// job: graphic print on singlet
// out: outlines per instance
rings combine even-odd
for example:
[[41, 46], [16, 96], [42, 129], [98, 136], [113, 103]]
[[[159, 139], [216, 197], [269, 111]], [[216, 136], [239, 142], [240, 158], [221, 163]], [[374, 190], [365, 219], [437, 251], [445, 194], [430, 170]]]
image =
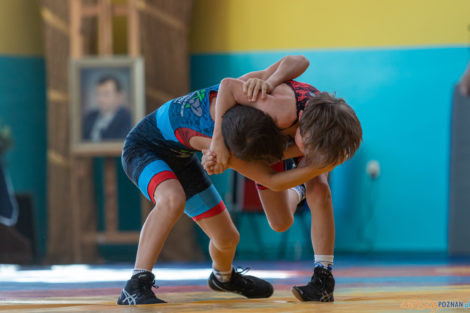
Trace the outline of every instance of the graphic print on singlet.
[[165, 103], [158, 111], [157, 116], [157, 124], [162, 133], [167, 140], [171, 140], [178, 143], [182, 150], [190, 148], [194, 153], [195, 149], [190, 144], [190, 140], [193, 136], [197, 136], [211, 138], [214, 130], [214, 122], [210, 115], [210, 98], [218, 92], [219, 84], [207, 88], [198, 90]]
[[192, 94], [189, 94], [185, 96], [175, 99], [175, 103], [180, 104], [182, 104], [181, 105], [180, 113], [181, 117], [184, 117], [184, 113], [185, 109], [190, 108], [191, 110], [196, 116], [201, 117], [203, 112], [201, 105], [201, 103], [204, 99], [206, 92], [205, 88], [201, 90], [196, 91]]

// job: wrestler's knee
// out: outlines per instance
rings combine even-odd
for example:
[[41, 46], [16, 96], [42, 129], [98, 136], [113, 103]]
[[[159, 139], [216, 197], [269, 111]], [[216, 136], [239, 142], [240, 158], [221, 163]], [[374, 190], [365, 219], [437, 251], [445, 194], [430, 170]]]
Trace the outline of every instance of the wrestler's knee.
[[292, 226], [293, 222], [293, 217], [291, 216], [284, 216], [283, 218], [279, 218], [271, 220], [269, 220], [270, 227], [275, 231], [278, 232], [284, 232], [290, 228]]
[[305, 184], [307, 192], [307, 198], [316, 201], [330, 201], [331, 199], [331, 195], [330, 188], [328, 183], [327, 176], [323, 174], [310, 181]]
[[179, 218], [183, 214], [185, 206], [185, 199], [184, 192], [177, 190], [168, 191], [155, 197], [155, 209], [171, 218]]

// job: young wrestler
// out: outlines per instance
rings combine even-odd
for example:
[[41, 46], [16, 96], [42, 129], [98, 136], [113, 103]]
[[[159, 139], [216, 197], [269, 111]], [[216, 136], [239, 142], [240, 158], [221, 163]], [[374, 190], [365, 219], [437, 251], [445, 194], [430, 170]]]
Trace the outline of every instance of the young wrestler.
[[[232, 153], [240, 159], [249, 160], [256, 151], [256, 120], [249, 124], [252, 112], [241, 106], [235, 112], [233, 108], [227, 111], [231, 106], [243, 101], [247, 96], [253, 100], [249, 105], [264, 111], [272, 117], [274, 123], [287, 135], [291, 137], [304, 157], [299, 167], [313, 169], [328, 165], [341, 163], [352, 156], [359, 146], [362, 138], [362, 129], [354, 112], [343, 99], [336, 98], [327, 93], [321, 93], [310, 85], [293, 81], [289, 81], [273, 89], [270, 88], [269, 77], [265, 77], [266, 81], [259, 79], [251, 79], [246, 82], [233, 79], [224, 79], [219, 88], [219, 96], [217, 100], [215, 126], [211, 148], [215, 153], [205, 152], [203, 163], [209, 174], [223, 170], [231, 161], [227, 162], [226, 144]], [[307, 201], [311, 210], [312, 225], [311, 235], [315, 253], [314, 275], [307, 286], [295, 286], [292, 291], [300, 301], [333, 301], [334, 281], [332, 273], [334, 242], [334, 220], [330, 192], [326, 173], [305, 182]], [[300, 187], [298, 196], [293, 189], [282, 191], [270, 190], [258, 184], [258, 192], [269, 222], [272, 228], [277, 231], [285, 231], [292, 223], [299, 198], [305, 196]], [[274, 166], [277, 170], [284, 170], [284, 163], [279, 163]], [[272, 137], [270, 144], [275, 145], [281, 140]], [[256, 94], [261, 91], [262, 98], [256, 101]], [[266, 94], [271, 90], [271, 94]]]
[[[244, 275], [233, 270], [232, 263], [239, 236], [219, 195], [208, 178], [194, 152], [209, 148], [214, 125], [215, 104], [219, 86], [215, 85], [169, 101], [143, 119], [137, 126], [133, 128], [125, 140], [122, 156], [123, 168], [128, 176], [155, 205], [154, 209], [150, 212], [142, 228], [133, 275], [124, 288], [118, 300], [118, 304], [134, 305], [165, 302], [156, 297], [151, 289], [155, 278], [151, 271], [155, 262], [172, 227], [184, 211], [197, 223], [210, 238], [209, 250], [213, 263], [213, 271], [209, 278], [209, 285], [213, 290], [235, 292], [250, 298], [268, 297], [274, 292], [271, 284], [256, 277]], [[326, 171], [331, 168], [319, 169], [314, 171], [301, 169], [280, 173], [273, 172], [268, 166], [263, 166], [254, 162], [250, 163], [232, 158], [233, 168], [275, 190], [281, 190], [295, 186]], [[243, 79], [265, 75], [274, 77], [279, 82], [294, 78], [304, 71], [307, 65], [303, 57], [288, 56], [264, 71], [246, 75]], [[273, 137], [278, 135], [279, 131], [274, 126]]]

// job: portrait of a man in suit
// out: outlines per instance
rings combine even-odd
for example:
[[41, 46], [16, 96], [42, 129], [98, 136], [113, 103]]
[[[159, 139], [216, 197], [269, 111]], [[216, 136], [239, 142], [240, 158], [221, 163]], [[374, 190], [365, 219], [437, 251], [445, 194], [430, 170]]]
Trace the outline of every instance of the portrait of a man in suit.
[[132, 126], [132, 116], [129, 110], [126, 106], [126, 96], [121, 83], [118, 78], [111, 75], [103, 75], [97, 81], [94, 87], [94, 98], [97, 106], [85, 113], [82, 123], [82, 139], [87, 141], [98, 142], [105, 140], [115, 140], [124, 139]]

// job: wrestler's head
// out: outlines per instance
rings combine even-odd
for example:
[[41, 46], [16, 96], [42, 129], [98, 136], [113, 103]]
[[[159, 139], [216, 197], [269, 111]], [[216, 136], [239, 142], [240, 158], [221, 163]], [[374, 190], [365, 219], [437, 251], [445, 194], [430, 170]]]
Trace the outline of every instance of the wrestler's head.
[[312, 163], [320, 167], [330, 165], [336, 165], [341, 163], [352, 157], [361, 144], [362, 138], [362, 130], [361, 125], [354, 111], [342, 98], [338, 98], [326, 92], [322, 92], [306, 102], [304, 111], [301, 111], [299, 125], [295, 138], [296, 144], [303, 153], [308, 163]]
[[272, 118], [262, 111], [252, 107], [240, 105], [236, 105], [228, 110], [223, 116], [222, 125], [222, 131], [226, 145], [231, 152], [238, 158], [245, 161], [263, 161], [271, 163], [281, 160], [288, 141], [288, 137], [282, 134], [275, 124]]

